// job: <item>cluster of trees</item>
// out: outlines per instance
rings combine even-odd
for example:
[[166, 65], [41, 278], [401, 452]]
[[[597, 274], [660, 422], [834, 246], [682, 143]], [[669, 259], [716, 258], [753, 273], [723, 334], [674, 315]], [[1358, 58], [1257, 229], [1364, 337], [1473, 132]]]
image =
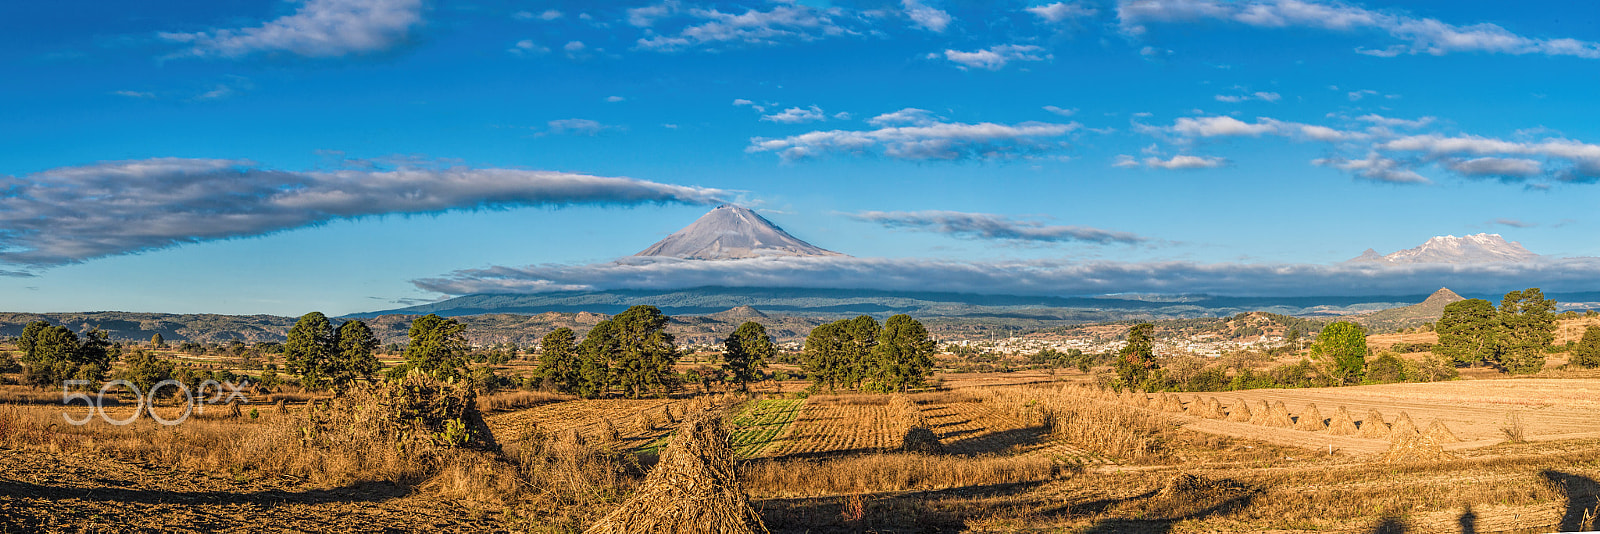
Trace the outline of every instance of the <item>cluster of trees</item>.
[[311, 312], [299, 318], [288, 333], [282, 349], [287, 371], [299, 376], [300, 385], [308, 390], [343, 389], [359, 379], [370, 379], [380, 366], [374, 352], [380, 343], [367, 325], [359, 320], [346, 321], [336, 329], [321, 312]]
[[653, 306], [635, 306], [594, 326], [579, 343], [572, 329], [560, 328], [543, 337], [538, 374], [556, 390], [589, 398], [595, 398], [616, 390], [633, 399], [646, 394], [663, 394], [675, 389], [680, 385], [673, 367], [679, 358], [673, 336], [664, 330], [669, 318]]
[[1600, 367], [1600, 327], [1588, 326], [1580, 341], [1571, 350], [1570, 364], [1588, 368]]
[[908, 315], [901, 314], [890, 317], [881, 327], [874, 318], [865, 315], [818, 326], [806, 338], [802, 365], [816, 388], [826, 387], [831, 391], [843, 388], [876, 392], [892, 392], [924, 387], [933, 370], [936, 345], [923, 325]]
[[1488, 364], [1508, 373], [1521, 374], [1538, 372], [1544, 366], [1547, 350], [1553, 341], [1556, 326], [1555, 301], [1546, 299], [1538, 287], [1512, 292], [1505, 294], [1498, 309], [1485, 299], [1471, 299], [1452, 303], [1446, 306], [1436, 328], [1439, 338], [1435, 351], [1463, 365]]
[[100, 382], [110, 370], [112, 362], [119, 356], [120, 348], [112, 344], [107, 333], [97, 328], [91, 329], [82, 338], [67, 327], [52, 325], [45, 321], [34, 321], [27, 324], [17, 344], [23, 352], [22, 368], [26, 383], [36, 386], [47, 386], [61, 383], [66, 380], [75, 379]]

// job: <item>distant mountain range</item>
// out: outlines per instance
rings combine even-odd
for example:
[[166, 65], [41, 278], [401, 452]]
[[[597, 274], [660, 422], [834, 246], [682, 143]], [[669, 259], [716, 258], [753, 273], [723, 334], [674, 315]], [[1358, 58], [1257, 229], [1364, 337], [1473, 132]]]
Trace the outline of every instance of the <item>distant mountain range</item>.
[[1359, 256], [1347, 261], [1351, 263], [1378, 263], [1411, 264], [1426, 263], [1441, 264], [1503, 263], [1528, 261], [1541, 257], [1516, 242], [1509, 242], [1498, 234], [1481, 233], [1459, 237], [1451, 235], [1434, 237], [1417, 247], [1383, 255], [1369, 248]]
[[1422, 302], [1414, 305], [1392, 308], [1358, 316], [1354, 318], [1373, 333], [1387, 332], [1419, 326], [1424, 323], [1437, 321], [1442, 315], [1444, 309], [1447, 305], [1466, 299], [1447, 288], [1441, 288]]
[[672, 234], [635, 255], [645, 257], [668, 257], [699, 260], [718, 260], [773, 256], [843, 256], [836, 252], [826, 250], [796, 238], [758, 214], [748, 209], [729, 204], [717, 207], [684, 228]]

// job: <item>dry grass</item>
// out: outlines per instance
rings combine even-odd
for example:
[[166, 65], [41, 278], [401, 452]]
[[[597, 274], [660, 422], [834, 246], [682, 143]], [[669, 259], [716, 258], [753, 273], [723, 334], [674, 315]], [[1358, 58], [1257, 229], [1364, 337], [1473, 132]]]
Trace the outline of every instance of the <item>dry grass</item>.
[[553, 402], [572, 400], [576, 398], [574, 396], [554, 393], [525, 391], [509, 391], [481, 397], [477, 399], [478, 410], [485, 413], [521, 410]]
[[1083, 386], [1061, 386], [1057, 387], [1026, 387], [978, 390], [977, 394], [992, 403], [1011, 411], [1024, 420], [1035, 422], [1058, 438], [1097, 453], [1116, 458], [1133, 459], [1152, 457], [1160, 454], [1163, 437], [1173, 426], [1165, 417], [1103, 399], [1100, 390]]
[[651, 532], [658, 533], [683, 533], [714, 532], [735, 534], [768, 532], [758, 513], [750, 505], [736, 474], [733, 451], [727, 431], [719, 414], [702, 411], [688, 416], [640, 488], [621, 505], [584, 532], [592, 534]]
[[1055, 478], [1066, 469], [1042, 457], [979, 457], [933, 456], [910, 453], [884, 453], [828, 459], [763, 460], [746, 462], [740, 469], [740, 480], [753, 495], [772, 497], [818, 496], [890, 491], [930, 490], [1048, 480]]
[[1520, 415], [1514, 411], [1507, 414], [1507, 419], [1505, 425], [1500, 428], [1501, 433], [1504, 435], [1508, 442], [1515, 443], [1522, 443], [1526, 441], [1526, 435], [1524, 425]]

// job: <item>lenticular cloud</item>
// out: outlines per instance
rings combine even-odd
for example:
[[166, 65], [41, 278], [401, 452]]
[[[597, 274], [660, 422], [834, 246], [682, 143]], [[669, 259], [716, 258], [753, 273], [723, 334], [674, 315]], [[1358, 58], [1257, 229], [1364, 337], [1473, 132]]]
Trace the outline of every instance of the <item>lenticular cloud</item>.
[[243, 160], [158, 158], [52, 169], [21, 177], [0, 177], [0, 263], [44, 267], [213, 240], [256, 236], [338, 220], [388, 214], [421, 214], [460, 210], [583, 204], [632, 205], [651, 203], [717, 204], [726, 196], [722, 190], [657, 183], [637, 179], [530, 170], [489, 168], [405, 168], [299, 172], [268, 169]]

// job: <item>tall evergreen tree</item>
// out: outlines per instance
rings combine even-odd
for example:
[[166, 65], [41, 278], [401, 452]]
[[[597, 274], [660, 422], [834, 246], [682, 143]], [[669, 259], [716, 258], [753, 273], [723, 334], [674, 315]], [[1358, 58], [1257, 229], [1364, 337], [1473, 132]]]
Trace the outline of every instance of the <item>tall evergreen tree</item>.
[[541, 342], [541, 349], [537, 374], [553, 383], [559, 392], [572, 394], [578, 393], [583, 382], [582, 366], [577, 352], [575, 332], [569, 328], [561, 327], [544, 336]]
[[615, 380], [611, 365], [621, 350], [621, 339], [614, 317], [602, 321], [591, 328], [577, 349], [580, 381], [576, 393], [585, 398], [596, 398], [609, 393]]
[[841, 374], [852, 389], [860, 389], [862, 382], [868, 379], [872, 352], [878, 343], [878, 336], [882, 330], [881, 326], [872, 316], [862, 315], [843, 322], [842, 329], [845, 335], [840, 356], [841, 361], [835, 363], [840, 366]]
[[842, 374], [845, 360], [843, 346], [845, 338], [842, 321], [818, 325], [808, 335], [804, 344], [802, 366], [810, 378], [814, 389], [826, 386], [829, 391], [836, 391], [839, 386], [847, 385]]
[[1573, 349], [1571, 353], [1570, 363], [1582, 367], [1591, 368], [1600, 367], [1600, 328], [1592, 325], [1586, 328], [1583, 336]]
[[464, 334], [465, 327], [453, 318], [443, 318], [435, 314], [430, 314], [414, 320], [408, 332], [409, 342], [405, 352], [406, 365], [396, 368], [395, 373], [402, 375], [412, 369], [418, 370], [440, 379], [464, 377], [467, 365], [466, 356], [469, 346]]
[[1368, 351], [1364, 329], [1356, 323], [1345, 321], [1340, 321], [1331, 324], [1321, 330], [1311, 348], [1312, 359], [1316, 361], [1324, 375], [1330, 378], [1338, 385], [1347, 385], [1360, 383], [1365, 375], [1365, 359]]
[[897, 391], [902, 392], [926, 385], [926, 379], [932, 372], [934, 362], [932, 357], [937, 344], [930, 338], [926, 329], [921, 323], [907, 315], [900, 314], [891, 317], [884, 323], [881, 334], [875, 337], [877, 342], [872, 351], [870, 362], [871, 367], [869, 389], [888, 392]]
[[359, 320], [350, 320], [340, 325], [336, 331], [335, 354], [327, 373], [333, 386], [337, 388], [343, 388], [359, 379], [370, 379], [379, 369], [381, 365], [375, 355], [380, 343], [368, 325]]
[[1130, 388], [1146, 387], [1152, 375], [1159, 367], [1154, 358], [1154, 341], [1153, 337], [1154, 325], [1150, 323], [1142, 323], [1130, 327], [1127, 336], [1127, 343], [1119, 352], [1116, 366], [1119, 378], [1124, 386]]
[[1471, 364], [1495, 360], [1499, 349], [1496, 339], [1500, 328], [1500, 319], [1492, 303], [1482, 299], [1470, 299], [1452, 303], [1446, 306], [1436, 328], [1438, 339], [1436, 350], [1439, 354], [1453, 359], [1460, 364]]
[[287, 334], [287, 339], [283, 345], [283, 353], [287, 370], [291, 373], [299, 375], [301, 386], [307, 389], [318, 390], [325, 389], [332, 384], [332, 377], [328, 376], [335, 351], [335, 332], [329, 320], [320, 312], [311, 312], [299, 318]]
[[776, 355], [777, 348], [764, 326], [757, 322], [749, 321], [741, 324], [724, 342], [724, 350], [723, 354], [724, 364], [733, 380], [739, 383], [741, 390], [748, 390], [748, 383], [760, 378], [760, 368], [765, 366], [765, 362]]
[[634, 399], [646, 394], [662, 395], [678, 386], [674, 369], [678, 356], [674, 337], [664, 330], [669, 318], [653, 306], [641, 305], [632, 307], [611, 319], [614, 323], [618, 340], [618, 349], [613, 358], [614, 384], [621, 389], [624, 395]]
[[1556, 301], [1545, 299], [1540, 288], [1530, 288], [1525, 290], [1508, 292], [1503, 299], [1500, 308], [1500, 332], [1498, 338], [1499, 352], [1496, 363], [1498, 367], [1514, 374], [1525, 374], [1537, 372], [1543, 368], [1546, 359], [1545, 350], [1554, 339]]

